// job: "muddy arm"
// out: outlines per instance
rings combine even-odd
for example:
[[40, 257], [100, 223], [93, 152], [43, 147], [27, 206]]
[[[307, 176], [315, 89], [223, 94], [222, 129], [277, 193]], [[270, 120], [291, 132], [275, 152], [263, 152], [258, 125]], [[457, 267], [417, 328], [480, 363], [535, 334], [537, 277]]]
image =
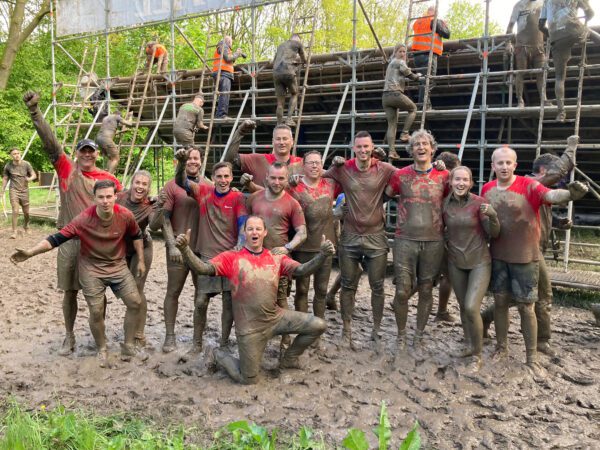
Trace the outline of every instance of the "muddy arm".
[[177, 248], [181, 253], [184, 260], [193, 272], [199, 275], [216, 276], [216, 269], [212, 264], [203, 262], [201, 259], [192, 252], [188, 244], [191, 230], [188, 230], [185, 235], [181, 233], [176, 239], [176, 244]]
[[40, 97], [36, 92], [29, 91], [22, 97], [29, 110], [33, 124], [42, 142], [44, 151], [47, 153], [52, 163], [56, 162], [61, 154], [65, 153], [64, 152], [60, 143], [56, 137], [49, 124], [45, 119], [38, 105]]

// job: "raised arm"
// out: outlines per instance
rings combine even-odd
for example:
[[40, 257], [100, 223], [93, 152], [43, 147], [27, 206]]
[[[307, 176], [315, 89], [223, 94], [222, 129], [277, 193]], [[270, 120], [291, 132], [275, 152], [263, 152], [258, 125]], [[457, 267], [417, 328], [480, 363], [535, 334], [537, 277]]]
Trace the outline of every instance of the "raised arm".
[[304, 277], [315, 273], [322, 265], [326, 258], [334, 254], [335, 252], [335, 248], [332, 242], [325, 239], [325, 236], [322, 236], [321, 248], [319, 254], [314, 257], [309, 261], [297, 267], [294, 271], [292, 275], [295, 278]]
[[227, 161], [237, 166], [237, 167], [241, 167], [239, 159], [239, 150], [242, 139], [254, 129], [256, 128], [256, 122], [249, 120], [244, 120], [233, 133], [233, 135], [226, 153], [224, 156], [224, 161]]
[[192, 252], [189, 246], [189, 241], [191, 230], [187, 230], [185, 235], [181, 233], [175, 240], [177, 248], [181, 253], [185, 261], [193, 272], [199, 275], [215, 276], [216, 272], [215, 268], [212, 264], [204, 262]]
[[198, 184], [194, 182], [189, 180], [186, 175], [185, 169], [189, 154], [189, 150], [178, 150], [175, 154], [175, 158], [177, 159], [178, 163], [176, 170], [175, 179], [176, 184], [187, 192], [188, 196], [196, 197], [195, 196], [198, 188]]
[[60, 155], [64, 153], [62, 147], [48, 123], [44, 118], [42, 113], [38, 106], [40, 95], [32, 91], [29, 91], [23, 95], [23, 99], [29, 110], [33, 124], [42, 142], [44, 151], [47, 153], [52, 163], [56, 162]]

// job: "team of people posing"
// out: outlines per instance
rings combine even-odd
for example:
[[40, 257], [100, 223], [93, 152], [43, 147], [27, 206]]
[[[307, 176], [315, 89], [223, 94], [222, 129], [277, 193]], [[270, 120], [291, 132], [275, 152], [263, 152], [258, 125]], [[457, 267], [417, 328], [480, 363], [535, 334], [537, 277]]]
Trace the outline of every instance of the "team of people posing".
[[[269, 339], [281, 334], [281, 368], [299, 367], [299, 357], [310, 345], [319, 346], [319, 338], [328, 326], [325, 320], [327, 286], [336, 249], [341, 273], [342, 344], [355, 349], [352, 321], [356, 293], [363, 267], [368, 275], [373, 316], [372, 338], [377, 352], [382, 348], [381, 322], [384, 312], [384, 282], [389, 246], [385, 230], [384, 202], [395, 201], [396, 231], [392, 247], [395, 279], [394, 311], [398, 330], [396, 359], [406, 354], [409, 297], [418, 292], [416, 327], [410, 345], [422, 346], [433, 301], [432, 289], [441, 272], [447, 273], [459, 303], [466, 345], [464, 355], [471, 358], [476, 369], [480, 367], [485, 321], [494, 316], [498, 357], [507, 356], [508, 306], [518, 305], [529, 367], [538, 372], [537, 349], [550, 353], [550, 300], [538, 301], [538, 281], [545, 296], [550, 295], [541, 247], [545, 246], [551, 215], [548, 205], [580, 199], [587, 191], [587, 185], [571, 181], [564, 189], [549, 189], [571, 170], [578, 139], [572, 136], [562, 157], [544, 155], [535, 162], [533, 177], [516, 176], [517, 154], [507, 146], [496, 149], [491, 157], [496, 179], [484, 185], [480, 196], [472, 194], [473, 178], [470, 169], [459, 165], [447, 171], [445, 164], [433, 161], [437, 143], [428, 131], [415, 131], [406, 145], [414, 164], [399, 169], [378, 159], [370, 133], [362, 131], [354, 135], [353, 159], [334, 158], [331, 167], [325, 171], [321, 154], [313, 150], [300, 157], [292, 156], [293, 137], [290, 128], [283, 123], [274, 127], [272, 154], [239, 153], [240, 142], [256, 125], [246, 120], [234, 131], [225, 161], [213, 165], [211, 180], [199, 176], [203, 154], [194, 146], [178, 151], [176, 177], [166, 184], [156, 199], [148, 198], [152, 176], [143, 170], [134, 174], [130, 188], [124, 191], [116, 177], [96, 167], [98, 148], [93, 139], [78, 142], [75, 161], [66, 155], [38, 107], [39, 96], [31, 91], [24, 96], [34, 124], [58, 176], [61, 201], [59, 231], [29, 249], [19, 249], [10, 257], [16, 264], [58, 246], [58, 287], [64, 291], [63, 307], [66, 335], [59, 354], [70, 355], [75, 349], [74, 323], [77, 312], [77, 291], [82, 290], [90, 311], [89, 319], [101, 366], [110, 367], [104, 328], [107, 286], [126, 304], [121, 359], [146, 360], [144, 328], [146, 315], [145, 281], [152, 262], [152, 243], [147, 228], [164, 231], [168, 278], [164, 306], [166, 333], [162, 351], [176, 350], [176, 320], [179, 297], [190, 271], [195, 288], [191, 355], [201, 353], [210, 297], [222, 294], [221, 346], [213, 351], [216, 362], [238, 382], [254, 383], [258, 381], [261, 358]], [[232, 186], [234, 166], [245, 172], [241, 182], [253, 193], [247, 198]], [[489, 285], [494, 294], [494, 310], [481, 315], [481, 303]], [[296, 278], [295, 311], [287, 308], [291, 278]], [[234, 324], [239, 358], [234, 358], [229, 349], [229, 335]], [[314, 275], [313, 315], [308, 313], [309, 278]], [[345, 204], [334, 211], [332, 206], [340, 193], [345, 194]], [[338, 220], [342, 223], [339, 239], [335, 229]]]

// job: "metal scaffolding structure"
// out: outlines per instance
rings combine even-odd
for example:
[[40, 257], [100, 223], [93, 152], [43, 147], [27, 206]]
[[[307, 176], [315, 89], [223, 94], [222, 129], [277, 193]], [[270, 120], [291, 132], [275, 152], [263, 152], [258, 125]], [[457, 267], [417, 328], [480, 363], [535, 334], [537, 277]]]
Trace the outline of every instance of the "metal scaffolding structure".
[[[136, 155], [130, 154], [132, 168], [139, 169], [151, 148], [154, 153], [154, 163], [158, 173], [164, 175], [165, 148], [175, 151], [177, 145], [170, 132], [178, 106], [200, 91], [212, 100], [211, 125], [204, 144], [211, 156], [204, 158], [204, 166], [218, 161], [227, 145], [230, 132], [242, 119], [252, 119], [263, 125], [275, 124], [274, 91], [271, 80], [270, 63], [256, 60], [256, 14], [258, 9], [289, 0], [253, 1], [242, 8], [250, 11], [251, 54], [248, 62], [237, 67], [242, 71], [232, 92], [232, 109], [239, 104], [235, 119], [218, 119], [214, 117], [215, 101], [219, 93], [211, 76], [211, 61], [206, 50], [203, 57], [177, 22], [191, 18], [221, 14], [233, 14], [241, 8], [236, 7], [184, 17], [171, 17], [167, 20], [120, 29], [59, 38], [55, 36], [55, 16], [51, 15], [53, 92], [52, 105], [54, 127], [65, 131], [65, 146], [70, 146], [67, 136], [71, 120], [60, 121], [58, 111], [62, 108], [79, 109], [77, 129], [85, 129], [88, 136], [98, 125], [97, 120], [82, 122], [83, 110], [94, 103], [86, 100], [62, 102], [57, 99], [58, 90], [66, 88], [81, 89], [80, 80], [76, 85], [58, 82], [56, 72], [57, 54], [63, 54], [86, 75], [85, 65], [70, 54], [63, 44], [76, 39], [104, 38], [106, 73], [99, 81], [107, 87], [105, 100], [96, 100], [98, 109], [127, 105], [127, 110], [137, 111], [135, 136], [127, 145], [138, 150]], [[450, 42], [443, 62], [447, 65], [447, 73], [427, 77], [427, 84], [435, 81], [436, 91], [431, 98], [443, 103], [431, 110], [422, 107], [415, 123], [421, 128], [431, 128], [438, 139], [440, 149], [454, 150], [476, 171], [479, 190], [491, 177], [487, 163], [492, 149], [504, 141], [531, 160], [543, 150], [563, 149], [565, 140], [557, 136], [569, 127], [579, 132], [581, 118], [600, 117], [600, 94], [588, 102], [581, 102], [586, 83], [600, 84], [600, 49], [594, 47], [590, 65], [586, 61], [585, 46], [573, 59], [576, 63], [568, 68], [569, 81], [578, 83], [576, 104], [567, 104], [566, 111], [576, 121], [562, 125], [548, 124], [543, 115], [555, 114], [556, 109], [529, 101], [524, 109], [513, 106], [512, 80], [517, 73], [532, 75], [543, 71], [545, 80], [551, 81], [553, 68], [514, 70], [512, 63], [502, 66], [504, 45], [510, 36], [489, 36], [489, 0], [486, 0], [485, 31], [480, 38]], [[327, 55], [312, 55], [311, 65], [305, 69], [301, 101], [304, 108], [295, 136], [296, 148], [301, 154], [304, 149], [323, 149], [326, 159], [336, 154], [351, 155], [352, 139], [359, 125], [373, 127], [374, 135], [381, 134], [386, 121], [380, 102], [386, 63], [392, 49], [382, 47], [361, 0], [352, 0], [352, 47], [349, 51]], [[110, 35], [135, 28], [166, 23], [170, 28], [170, 73], [142, 76], [147, 86], [140, 90], [140, 78], [111, 76]], [[181, 35], [200, 62], [200, 70], [176, 70], [175, 33]], [[357, 25], [361, 18], [366, 20], [377, 44], [376, 49], [358, 49], [357, 44]], [[256, 152], [271, 151], [268, 133], [254, 130], [250, 140], [241, 147]], [[585, 160], [577, 170], [579, 176], [592, 182], [592, 195], [600, 200], [600, 186], [592, 179], [600, 170], [593, 161], [588, 164], [592, 171], [586, 175]], [[570, 233], [566, 234], [562, 259], [566, 271], [570, 262], [598, 264], [593, 261], [570, 259]], [[580, 152], [600, 149], [600, 144], [586, 138], [580, 146]], [[143, 143], [136, 141], [138, 127], [149, 128]], [[597, 202], [588, 208], [596, 213], [600, 211]], [[499, 134], [495, 142], [490, 141], [490, 132]], [[551, 131], [548, 139], [542, 138], [547, 128]], [[573, 207], [568, 206], [569, 217], [573, 217]], [[404, 120], [406, 113], [400, 113], [400, 120]], [[259, 144], [260, 138], [269, 144]], [[452, 101], [461, 94], [460, 101]], [[222, 39], [223, 30], [217, 33]], [[249, 113], [244, 109], [250, 104]]]

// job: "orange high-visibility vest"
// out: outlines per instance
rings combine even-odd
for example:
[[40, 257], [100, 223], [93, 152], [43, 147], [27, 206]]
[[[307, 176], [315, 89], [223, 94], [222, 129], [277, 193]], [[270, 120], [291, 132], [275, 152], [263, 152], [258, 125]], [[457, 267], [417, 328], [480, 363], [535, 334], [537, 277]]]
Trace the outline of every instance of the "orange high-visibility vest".
[[[156, 44], [155, 46], [155, 50], [154, 54], [155, 58], [157, 58], [167, 53], [167, 50], [165, 46], [161, 44]], [[150, 56], [152, 56], [153, 52], [153, 50], [152, 46], [147, 46], [146, 49], [146, 54]]]
[[[219, 52], [219, 46], [215, 50], [213, 57], [213, 63], [212, 72], [217, 73], [220, 67], [222, 72], [225, 71], [233, 74], [234, 70], [233, 64], [225, 61], [221, 56]], [[232, 52], [227, 46], [227, 56], [231, 56]], [[225, 50], [226, 46], [223, 42], [220, 46]]]
[[[411, 51], [430, 51], [432, 40], [431, 31], [432, 33], [431, 24], [433, 18], [430, 16], [417, 19], [413, 25], [413, 31], [416, 36], [412, 37]], [[436, 32], [433, 37], [433, 52], [438, 55], [441, 55], [443, 51], [443, 46], [442, 39]]]

